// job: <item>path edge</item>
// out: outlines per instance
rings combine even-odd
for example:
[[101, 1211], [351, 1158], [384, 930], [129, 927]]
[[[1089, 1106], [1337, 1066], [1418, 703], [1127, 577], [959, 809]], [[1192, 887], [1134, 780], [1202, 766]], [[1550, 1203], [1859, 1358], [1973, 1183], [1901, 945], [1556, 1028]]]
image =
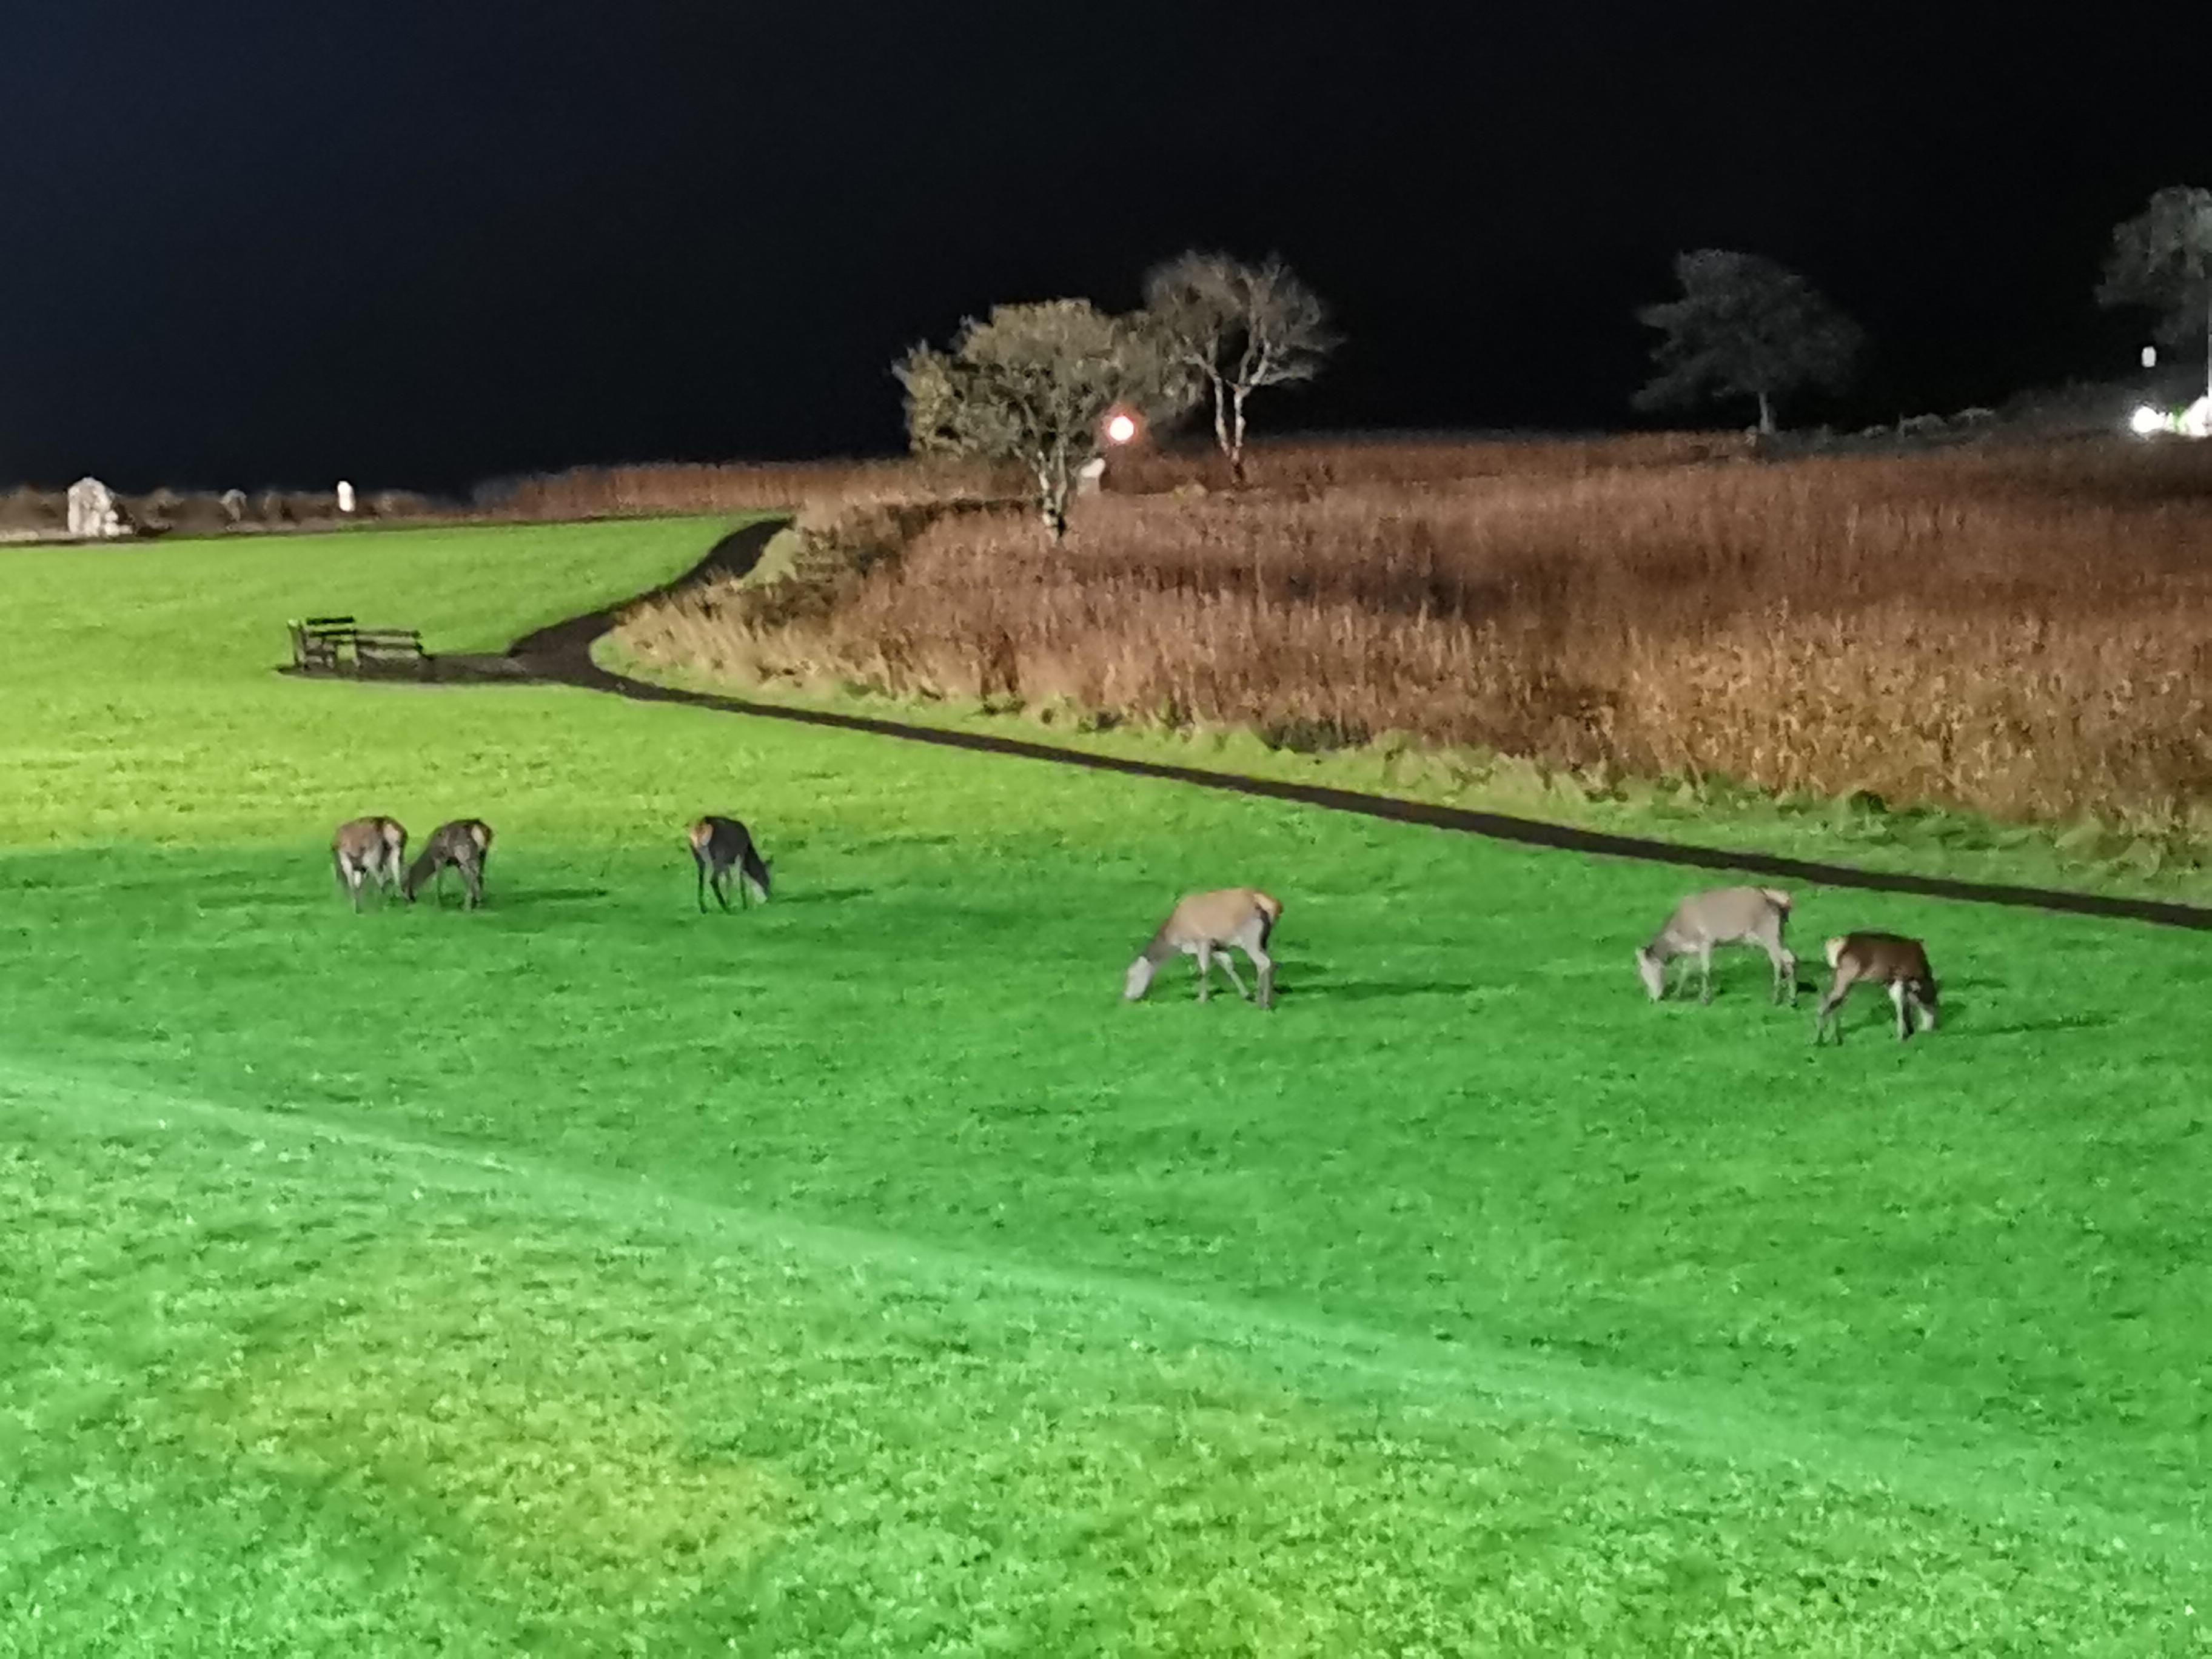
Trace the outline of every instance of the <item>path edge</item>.
[[506, 654], [532, 680], [618, 696], [635, 702], [690, 707], [1107, 772], [1463, 833], [1510, 844], [1706, 870], [1754, 874], [1817, 884], [2212, 931], [2212, 908], [2176, 902], [1887, 872], [1756, 852], [1681, 843], [1395, 797], [1079, 750], [1024, 738], [937, 728], [866, 715], [786, 706], [657, 684], [610, 671], [592, 659], [592, 648], [632, 607], [716, 577], [742, 577], [754, 567], [770, 538], [791, 521], [773, 517], [744, 525], [722, 537], [702, 559], [681, 575], [630, 599], [536, 630], [514, 641]]

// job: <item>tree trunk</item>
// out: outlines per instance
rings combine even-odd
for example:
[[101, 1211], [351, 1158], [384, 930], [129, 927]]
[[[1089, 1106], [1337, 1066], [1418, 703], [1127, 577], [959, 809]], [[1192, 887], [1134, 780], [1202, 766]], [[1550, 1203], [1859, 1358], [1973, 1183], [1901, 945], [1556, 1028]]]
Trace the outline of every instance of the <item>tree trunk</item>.
[[1224, 455], [1231, 459], [1233, 471], [1235, 464], [1234, 451], [1228, 428], [1224, 385], [1217, 376], [1212, 381], [1214, 424], [1218, 445]]
[[2212, 399], [2212, 287], [2208, 287], [2206, 325], [2207, 366], [2207, 398]]
[[1763, 390], [1757, 393], [1759, 407], [1759, 430], [1764, 435], [1772, 435], [1776, 431], [1771, 402], [1768, 392]]
[[1048, 465], [1038, 466], [1036, 472], [1039, 493], [1038, 501], [1041, 519], [1052, 539], [1056, 543], [1064, 539], [1068, 524], [1068, 500], [1071, 490], [1072, 478], [1064, 465], [1055, 468]]
[[1232, 420], [1229, 454], [1232, 483], [1240, 488], [1246, 483], [1246, 477], [1243, 451], [1245, 435], [1244, 402], [1248, 389], [1239, 385], [1232, 392]]

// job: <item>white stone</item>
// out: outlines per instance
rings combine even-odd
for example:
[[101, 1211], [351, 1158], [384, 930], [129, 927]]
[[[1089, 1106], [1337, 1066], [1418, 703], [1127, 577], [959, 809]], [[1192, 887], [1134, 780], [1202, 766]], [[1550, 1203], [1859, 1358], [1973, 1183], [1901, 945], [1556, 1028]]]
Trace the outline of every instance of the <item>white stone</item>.
[[72, 538], [87, 539], [112, 538], [123, 533], [122, 521], [112, 490], [95, 477], [86, 477], [70, 486], [67, 497], [67, 531]]

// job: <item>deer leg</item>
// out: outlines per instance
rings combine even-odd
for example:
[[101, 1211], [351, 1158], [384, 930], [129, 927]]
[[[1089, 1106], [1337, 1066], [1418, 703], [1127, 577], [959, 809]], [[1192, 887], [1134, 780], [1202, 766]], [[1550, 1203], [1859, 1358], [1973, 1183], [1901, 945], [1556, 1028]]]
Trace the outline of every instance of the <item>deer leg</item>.
[[1701, 976], [1701, 992], [1699, 999], [1701, 1005], [1710, 1004], [1712, 998], [1712, 985], [1711, 972], [1712, 946], [1709, 942], [1698, 947], [1698, 961]]
[[1900, 1042], [1907, 1040], [1911, 1034], [1907, 1009], [1911, 994], [1904, 981], [1893, 981], [1888, 989], [1896, 1015], [1898, 1037]]
[[1249, 994], [1234, 969], [1233, 959], [1227, 947], [1223, 947], [1215, 958], [1230, 978], [1240, 998], [1249, 1000]]
[[1212, 958], [1209, 945], [1201, 942], [1194, 951], [1198, 977], [1198, 1000], [1202, 1004], [1210, 1000], [1210, 983]]
[[1836, 1042], [1839, 1045], [1843, 1039], [1840, 1021], [1836, 1013], [1850, 988], [1853, 980], [1843, 970], [1838, 969], [1818, 1009], [1814, 1037], [1815, 1047], [1820, 1043], [1824, 1029], [1833, 1024]]
[[1786, 984], [1786, 999], [1788, 1005], [1794, 1007], [1798, 1000], [1797, 962], [1794, 955], [1784, 947], [1778, 950], [1776, 963], [1778, 978]]
[[480, 863], [464, 863], [460, 867], [461, 877], [466, 891], [466, 908], [472, 909], [483, 905], [483, 868]]
[[730, 880], [730, 872], [726, 867], [718, 867], [712, 877], [711, 884], [720, 908], [726, 914], [732, 908], [728, 902], [727, 895]]
[[349, 866], [343, 870], [343, 874], [349, 892], [353, 910], [358, 915], [362, 909], [362, 877], [358, 869]]
[[1258, 984], [1258, 1006], [1263, 1008], [1272, 1008], [1273, 1003], [1274, 964], [1271, 957], [1261, 948], [1247, 947], [1247, 954], [1255, 968]]
[[695, 875], [696, 878], [696, 901], [700, 914], [706, 914], [707, 870], [704, 862], [695, 857]]
[[1932, 1031], [1937, 1028], [1938, 1017], [1936, 1005], [1925, 1000], [1916, 989], [1913, 997], [1914, 1010], [1923, 1032]]

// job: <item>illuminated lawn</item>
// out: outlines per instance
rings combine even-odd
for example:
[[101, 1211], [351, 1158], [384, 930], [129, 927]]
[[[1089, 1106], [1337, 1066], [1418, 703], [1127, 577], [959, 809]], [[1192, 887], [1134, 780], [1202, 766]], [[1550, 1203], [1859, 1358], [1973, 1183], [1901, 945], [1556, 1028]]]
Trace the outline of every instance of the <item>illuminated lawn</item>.
[[[1923, 933], [1945, 981], [1946, 1030], [1900, 1052], [1867, 993], [1841, 1051], [1810, 1049], [1811, 1008], [1770, 1010], [1762, 959], [1729, 962], [1713, 1007], [1646, 1006], [1629, 958], [1692, 875], [1549, 854], [1180, 788], [560, 690], [305, 685], [274, 677], [286, 616], [330, 610], [426, 629], [433, 649], [481, 648], [684, 568], [722, 527], [700, 521], [0, 555], [12, 648], [0, 662], [0, 1653], [2158, 1653], [2196, 1651], [2208, 1545], [2203, 1490], [2212, 963], [2200, 936], [1844, 893], [1801, 893], [1796, 945], [1862, 924]], [[1191, 1005], [1185, 969], [1124, 1008], [1120, 970], [1179, 890], [1234, 881], [1282, 895], [1280, 1008]], [[365, 811], [493, 823], [489, 909], [348, 914], [326, 864], [330, 826]], [[745, 816], [776, 862], [777, 900], [745, 915], [699, 917], [682, 826], [706, 809]]]

